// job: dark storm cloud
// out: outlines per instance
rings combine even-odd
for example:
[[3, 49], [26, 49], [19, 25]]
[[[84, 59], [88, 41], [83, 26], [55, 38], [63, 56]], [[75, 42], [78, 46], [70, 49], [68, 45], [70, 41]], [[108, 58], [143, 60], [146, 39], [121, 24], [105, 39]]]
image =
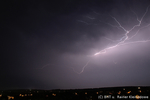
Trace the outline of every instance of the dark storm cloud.
[[[125, 29], [130, 29], [134, 25], [138, 23], [136, 16], [132, 11], [136, 12], [137, 16], [141, 18], [150, 2], [147, 0], [143, 1], [137, 0], [97, 0], [93, 1], [81, 0], [69, 0], [65, 1], [40, 1], [32, 2], [34, 1], [26, 2], [21, 1], [15, 2], [13, 1], [4, 3], [2, 7], [3, 12], [2, 29], [2, 58], [3, 58], [2, 62], [1, 73], [2, 79], [1, 88], [41, 88], [45, 89], [64, 88], [87, 88], [112, 86], [135, 85], [148, 85], [150, 82], [148, 81], [149, 59], [150, 58], [148, 54], [150, 48], [148, 43], [142, 44], [134, 44], [122, 46], [109, 50], [107, 54], [98, 56], [90, 57], [95, 53], [105, 48], [117, 44], [108, 39], [119, 40], [124, 36], [125, 32], [121, 29], [116, 27], [112, 27], [112, 25], [119, 26], [111, 16], [115, 17]], [[147, 39], [149, 36], [149, 28], [142, 29], [134, 40]], [[141, 25], [143, 26], [149, 23], [150, 10], [144, 18]], [[89, 59], [92, 59], [82, 74], [78, 74], [75, 72], [80, 72]], [[138, 29], [136, 28], [131, 35]], [[9, 85], [10, 81], [13, 84]]]

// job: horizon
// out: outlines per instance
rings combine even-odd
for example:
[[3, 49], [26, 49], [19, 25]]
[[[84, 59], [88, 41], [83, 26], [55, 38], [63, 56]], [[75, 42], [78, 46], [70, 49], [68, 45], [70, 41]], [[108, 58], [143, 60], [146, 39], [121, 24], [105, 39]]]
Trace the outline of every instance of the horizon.
[[0, 90], [1, 91], [6, 91], [13, 90], [11, 91], [16, 90], [31, 90], [29, 91], [36, 90], [44, 90], [48, 91], [55, 90], [82, 90], [95, 89], [103, 89], [116, 88], [136, 88], [140, 87], [141, 88], [145, 88], [150, 87], [150, 86], [115, 86], [113, 87], [104, 87], [90, 88], [81, 88], [67, 89], [48, 89], [50, 90], [46, 89], [42, 89], [34, 88], [30, 88], [22, 89], [24, 88], [19, 89], [15, 88], [16, 89], [4, 89]]

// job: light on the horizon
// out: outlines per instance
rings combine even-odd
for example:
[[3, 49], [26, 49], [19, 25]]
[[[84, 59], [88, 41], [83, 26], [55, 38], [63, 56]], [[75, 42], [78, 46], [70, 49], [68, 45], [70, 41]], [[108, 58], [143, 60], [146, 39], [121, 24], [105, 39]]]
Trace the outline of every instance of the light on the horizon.
[[57, 95], [53, 93], [52, 95], [55, 96]]
[[121, 91], [119, 91], [118, 94], [121, 94]]
[[19, 94], [19, 96], [22, 96], [22, 94]]
[[78, 95], [76, 92], [75, 95]]
[[139, 86], [138, 89], [141, 89]]
[[131, 92], [132, 91], [128, 91], [127, 94], [130, 94]]
[[21, 96], [24, 97], [24, 95]]
[[15, 98], [12, 96], [8, 96], [8, 100], [11, 100]]

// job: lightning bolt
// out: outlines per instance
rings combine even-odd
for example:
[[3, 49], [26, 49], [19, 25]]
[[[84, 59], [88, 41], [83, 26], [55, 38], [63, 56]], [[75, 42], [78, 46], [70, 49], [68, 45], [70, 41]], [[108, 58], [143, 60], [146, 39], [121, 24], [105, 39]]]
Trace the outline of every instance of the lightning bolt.
[[[128, 30], [126, 30], [116, 18], [110, 15], [110, 16], [118, 25], [118, 26], [110, 24], [111, 23], [107, 23], [99, 20], [100, 22], [108, 25], [115, 28], [123, 30], [126, 33], [121, 38], [117, 40], [113, 40], [106, 37], [103, 37], [108, 40], [117, 43], [114, 45], [103, 49], [98, 52], [97, 52], [91, 56], [89, 57], [92, 57], [100, 55], [107, 53], [107, 51], [115, 48], [121, 46], [133, 44], [139, 43], [143, 43], [150, 42], [150, 39], [138, 41], [127, 42], [136, 36], [141, 30], [150, 26], [150, 24], [144, 25], [146, 26], [141, 27], [140, 28], [142, 22], [147, 13], [150, 6], [150, 4], [146, 9], [146, 10], [142, 17], [140, 18], [142, 19], [139, 19], [136, 13], [132, 10], [131, 11], [135, 14], [136, 18], [136, 19], [138, 22], [139, 23], [135, 25]], [[79, 72], [77, 72], [73, 67], [69, 67], [72, 68], [75, 73], [79, 74], [83, 73], [85, 69], [91, 61], [93, 59], [89, 59], [91, 60], [88, 60], [86, 64], [83, 66], [81, 71]], [[136, 27], [140, 27], [132, 36], [129, 37], [129, 35]], [[35, 68], [38, 69], [44, 69], [44, 68], [49, 66], [52, 65], [57, 66], [53, 64], [48, 64], [46, 65], [45, 65], [40, 68]], [[76, 20], [79, 22], [83, 23], [87, 25], [88, 25], [92, 24], [81, 20]], [[96, 18], [87, 16], [86, 17], [92, 20], [93, 20]], [[99, 14], [97, 15], [102, 15], [98, 13], [94, 11], [94, 13]], [[117, 64], [117, 62], [115, 61], [112, 62], [115, 64]]]
[[[121, 41], [115, 45], [113, 46], [111, 46], [100, 51], [94, 54], [94, 56], [99, 55], [104, 53], [105, 50], [105, 54], [107, 50], [115, 48], [118, 46], [123, 45], [134, 43], [145, 42], [149, 42], [149, 40], [139, 41], [137, 41], [126, 43], [125, 42], [130, 39], [134, 37], [138, 34], [140, 30], [149, 26], [150, 26], [150, 24], [147, 25], [142, 27], [138, 30], [137, 31], [134, 35], [129, 38], [128, 34], [134, 29], [136, 28], [134, 27], [139, 27], [141, 24], [143, 20], [143, 19], [148, 11], [148, 10], [150, 6], [150, 5], [149, 5], [146, 10], [146, 11], [140, 20], [139, 20], [137, 16], [137, 20], [139, 23], [138, 24], [133, 26], [130, 30], [126, 30], [120, 23], [116, 18], [110, 15], [115, 21], [119, 26], [121, 29], [125, 31], [125, 36], [121, 38]], [[136, 16], [138, 15], [134, 12], [136, 15]]]
[[[81, 71], [79, 72], [78, 72], [73, 68], [75, 67], [70, 67], [68, 68], [72, 68], [75, 73], [80, 74], [84, 71], [85, 67], [89, 64], [91, 60], [89, 60], [83, 67]], [[45, 65], [40, 68], [33, 68], [36, 69], [42, 70], [46, 67], [55, 66], [59, 66], [61, 65], [51, 64], [47, 64]], [[68, 67], [67, 65], [66, 67]]]
[[79, 72], [78, 72], [72, 67], [71, 67], [75, 73], [80, 74], [84, 71], [85, 67], [89, 65], [87, 64], [89, 64], [91, 60], [89, 60], [83, 67], [81, 71]]
[[[135, 37], [139, 32], [140, 31], [145, 28], [149, 27], [150, 25], [150, 24], [144, 26], [138, 29], [135, 33], [135, 34], [129, 37], [129, 35], [131, 32], [132, 31], [137, 27], [140, 27], [144, 17], [145, 17], [147, 13], [150, 6], [150, 4], [146, 9], [146, 10], [142, 17], [140, 18], [142, 19], [139, 19], [136, 13], [132, 10], [131, 11], [135, 14], [136, 18], [136, 19], [138, 22], [138, 24], [137, 24], [132, 27], [130, 28], [132, 29], [126, 30], [116, 18], [110, 15], [110, 17], [119, 25], [117, 26], [113, 25], [109, 23], [106, 23], [102, 21], [99, 21], [106, 24], [112, 27], [117, 27], [115, 28], [122, 29], [125, 33], [123, 37], [122, 37], [118, 40], [117, 41], [120, 41], [114, 45], [103, 49], [98, 52], [97, 52], [94, 54], [92, 55], [95, 56], [107, 53], [108, 50], [113, 49], [119, 46], [130, 45], [128, 44], [143, 43], [150, 42], [150, 39], [146, 40], [137, 41], [129, 42], [128, 41]], [[74, 72], [75, 72], [79, 74], [81, 74], [84, 70], [87, 65], [88, 67], [88, 65], [90, 61], [88, 61], [83, 67], [81, 71], [82, 72], [76, 72], [73, 68]], [[106, 39], [111, 41], [113, 42], [117, 42], [115, 41], [117, 40], [113, 40], [105, 37]], [[96, 12], [95, 12], [93, 13], [100, 14]], [[115, 64], [117, 63], [115, 62], [114, 62]], [[90, 17], [89, 19], [91, 19]]]

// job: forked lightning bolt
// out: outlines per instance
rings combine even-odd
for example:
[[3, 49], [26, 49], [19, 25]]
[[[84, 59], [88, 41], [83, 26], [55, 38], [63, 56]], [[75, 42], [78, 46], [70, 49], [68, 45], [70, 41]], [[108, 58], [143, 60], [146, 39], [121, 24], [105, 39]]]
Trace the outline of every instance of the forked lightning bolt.
[[[93, 55], [94, 56], [100, 55], [106, 53], [107, 53], [108, 50], [115, 48], [119, 46], [128, 45], [128, 44], [141, 43], [150, 42], [149, 38], [148, 40], [138, 41], [128, 42], [128, 40], [130, 40], [138, 34], [140, 30], [144, 29], [145, 28], [150, 26], [150, 24], [147, 25], [140, 28], [136, 31], [134, 35], [130, 36], [130, 37], [128, 36], [131, 32], [132, 31], [137, 27], [140, 27], [143, 20], [143, 19], [147, 13], [150, 6], [150, 4], [146, 9], [146, 10], [142, 17], [141, 18], [140, 20], [137, 15], [134, 11], [132, 11], [136, 16], [138, 23], [139, 24], [134, 25], [131, 29], [127, 30], [126, 30], [116, 18], [112, 16], [109, 16], [119, 25], [117, 26], [113, 25], [109, 23], [104, 23], [106, 24], [112, 26], [110, 27], [115, 27], [119, 29], [122, 29], [125, 33], [123, 37], [119, 40], [119, 42], [114, 45], [103, 49]], [[74, 72], [75, 72], [79, 74], [80, 74], [84, 71], [85, 67], [89, 64], [90, 61], [88, 61], [85, 66], [84, 66], [80, 72], [76, 72], [73, 68]], [[108, 38], [105, 38], [112, 41], [115, 41]], [[88, 24], [86, 22], [82, 22], [84, 23]], [[102, 22], [101, 20], [100, 22]]]
[[78, 74], [80, 74], [84, 71], [85, 67], [89, 64], [90, 60], [83, 66], [83, 67], [81, 71], [79, 72], [78, 72], [72, 67], [70, 68], [74, 69], [72, 70]]
[[[108, 40], [109, 40], [113, 42], [116, 42], [116, 44], [114, 45], [103, 49], [98, 52], [96, 52], [96, 53], [92, 55], [92, 57], [107, 53], [107, 51], [115, 48], [120, 46], [132, 44], [139, 43], [143, 43], [150, 42], [150, 39], [139, 41], [137, 41], [127, 42], [136, 36], [141, 30], [150, 26], [150, 24], [148, 24], [146, 25], [141, 27], [140, 28], [141, 24], [143, 21], [143, 20], [147, 13], [150, 6], [150, 4], [146, 9], [146, 10], [142, 17], [140, 18], [142, 19], [139, 19], [136, 13], [132, 10], [131, 11], [135, 14], [136, 18], [136, 19], [138, 22], [139, 23], [135, 25], [128, 30], [126, 30], [116, 18], [110, 15], [110, 16], [118, 25], [118, 26], [110, 24], [111, 23], [106, 23], [102, 21], [99, 22], [101, 22], [115, 28], [123, 30], [125, 33], [121, 38], [117, 40], [113, 40], [106, 37], [104, 38]], [[92, 59], [91, 59], [81, 68], [83, 69], [79, 72], [77, 72], [73, 67], [69, 67], [72, 68], [75, 73], [80, 74], [84, 72], [85, 66], [86, 68]], [[137, 27], [140, 27], [132, 36], [129, 37], [129, 34]], [[91, 25], [92, 24], [81, 20], [77, 20], [77, 21], [87, 25]], [[41, 68], [35, 68], [38, 69], [43, 69], [48, 66], [52, 65], [57, 66], [53, 64], [48, 64], [46, 65], [45, 65]], [[91, 20], [94, 20], [95, 18], [87, 16], [85, 16]], [[117, 64], [117, 62], [115, 61], [112, 62], [115, 64]], [[99, 16], [100, 14], [94, 11], [94, 13], [98, 14]]]
[[[150, 6], [148, 6], [145, 13], [144, 14], [140, 20], [138, 18], [136, 13], [134, 12], [136, 14], [137, 20], [139, 23], [138, 24], [133, 26], [130, 30], [126, 30], [119, 22], [116, 18], [111, 16], [119, 26], [119, 27], [125, 31], [125, 37], [122, 37], [122, 41], [121, 41], [115, 45], [104, 49], [94, 54], [95, 55], [103, 54], [105, 50], [105, 54], [107, 50], [112, 49], [116, 47], [121, 45], [130, 44], [130, 41], [129, 43], [125, 43], [126, 41], [136, 36], [140, 30], [146, 27], [150, 26], [150, 24], [147, 25], [142, 27], [139, 29], [137, 31], [134, 35], [129, 38], [128, 34], [134, 29], [136, 28], [134, 27], [139, 27], [141, 24], [143, 20], [143, 19], [148, 11], [148, 10]], [[150, 40], [145, 40], [143, 41], [135, 41], [131, 43], [147, 42]]]

